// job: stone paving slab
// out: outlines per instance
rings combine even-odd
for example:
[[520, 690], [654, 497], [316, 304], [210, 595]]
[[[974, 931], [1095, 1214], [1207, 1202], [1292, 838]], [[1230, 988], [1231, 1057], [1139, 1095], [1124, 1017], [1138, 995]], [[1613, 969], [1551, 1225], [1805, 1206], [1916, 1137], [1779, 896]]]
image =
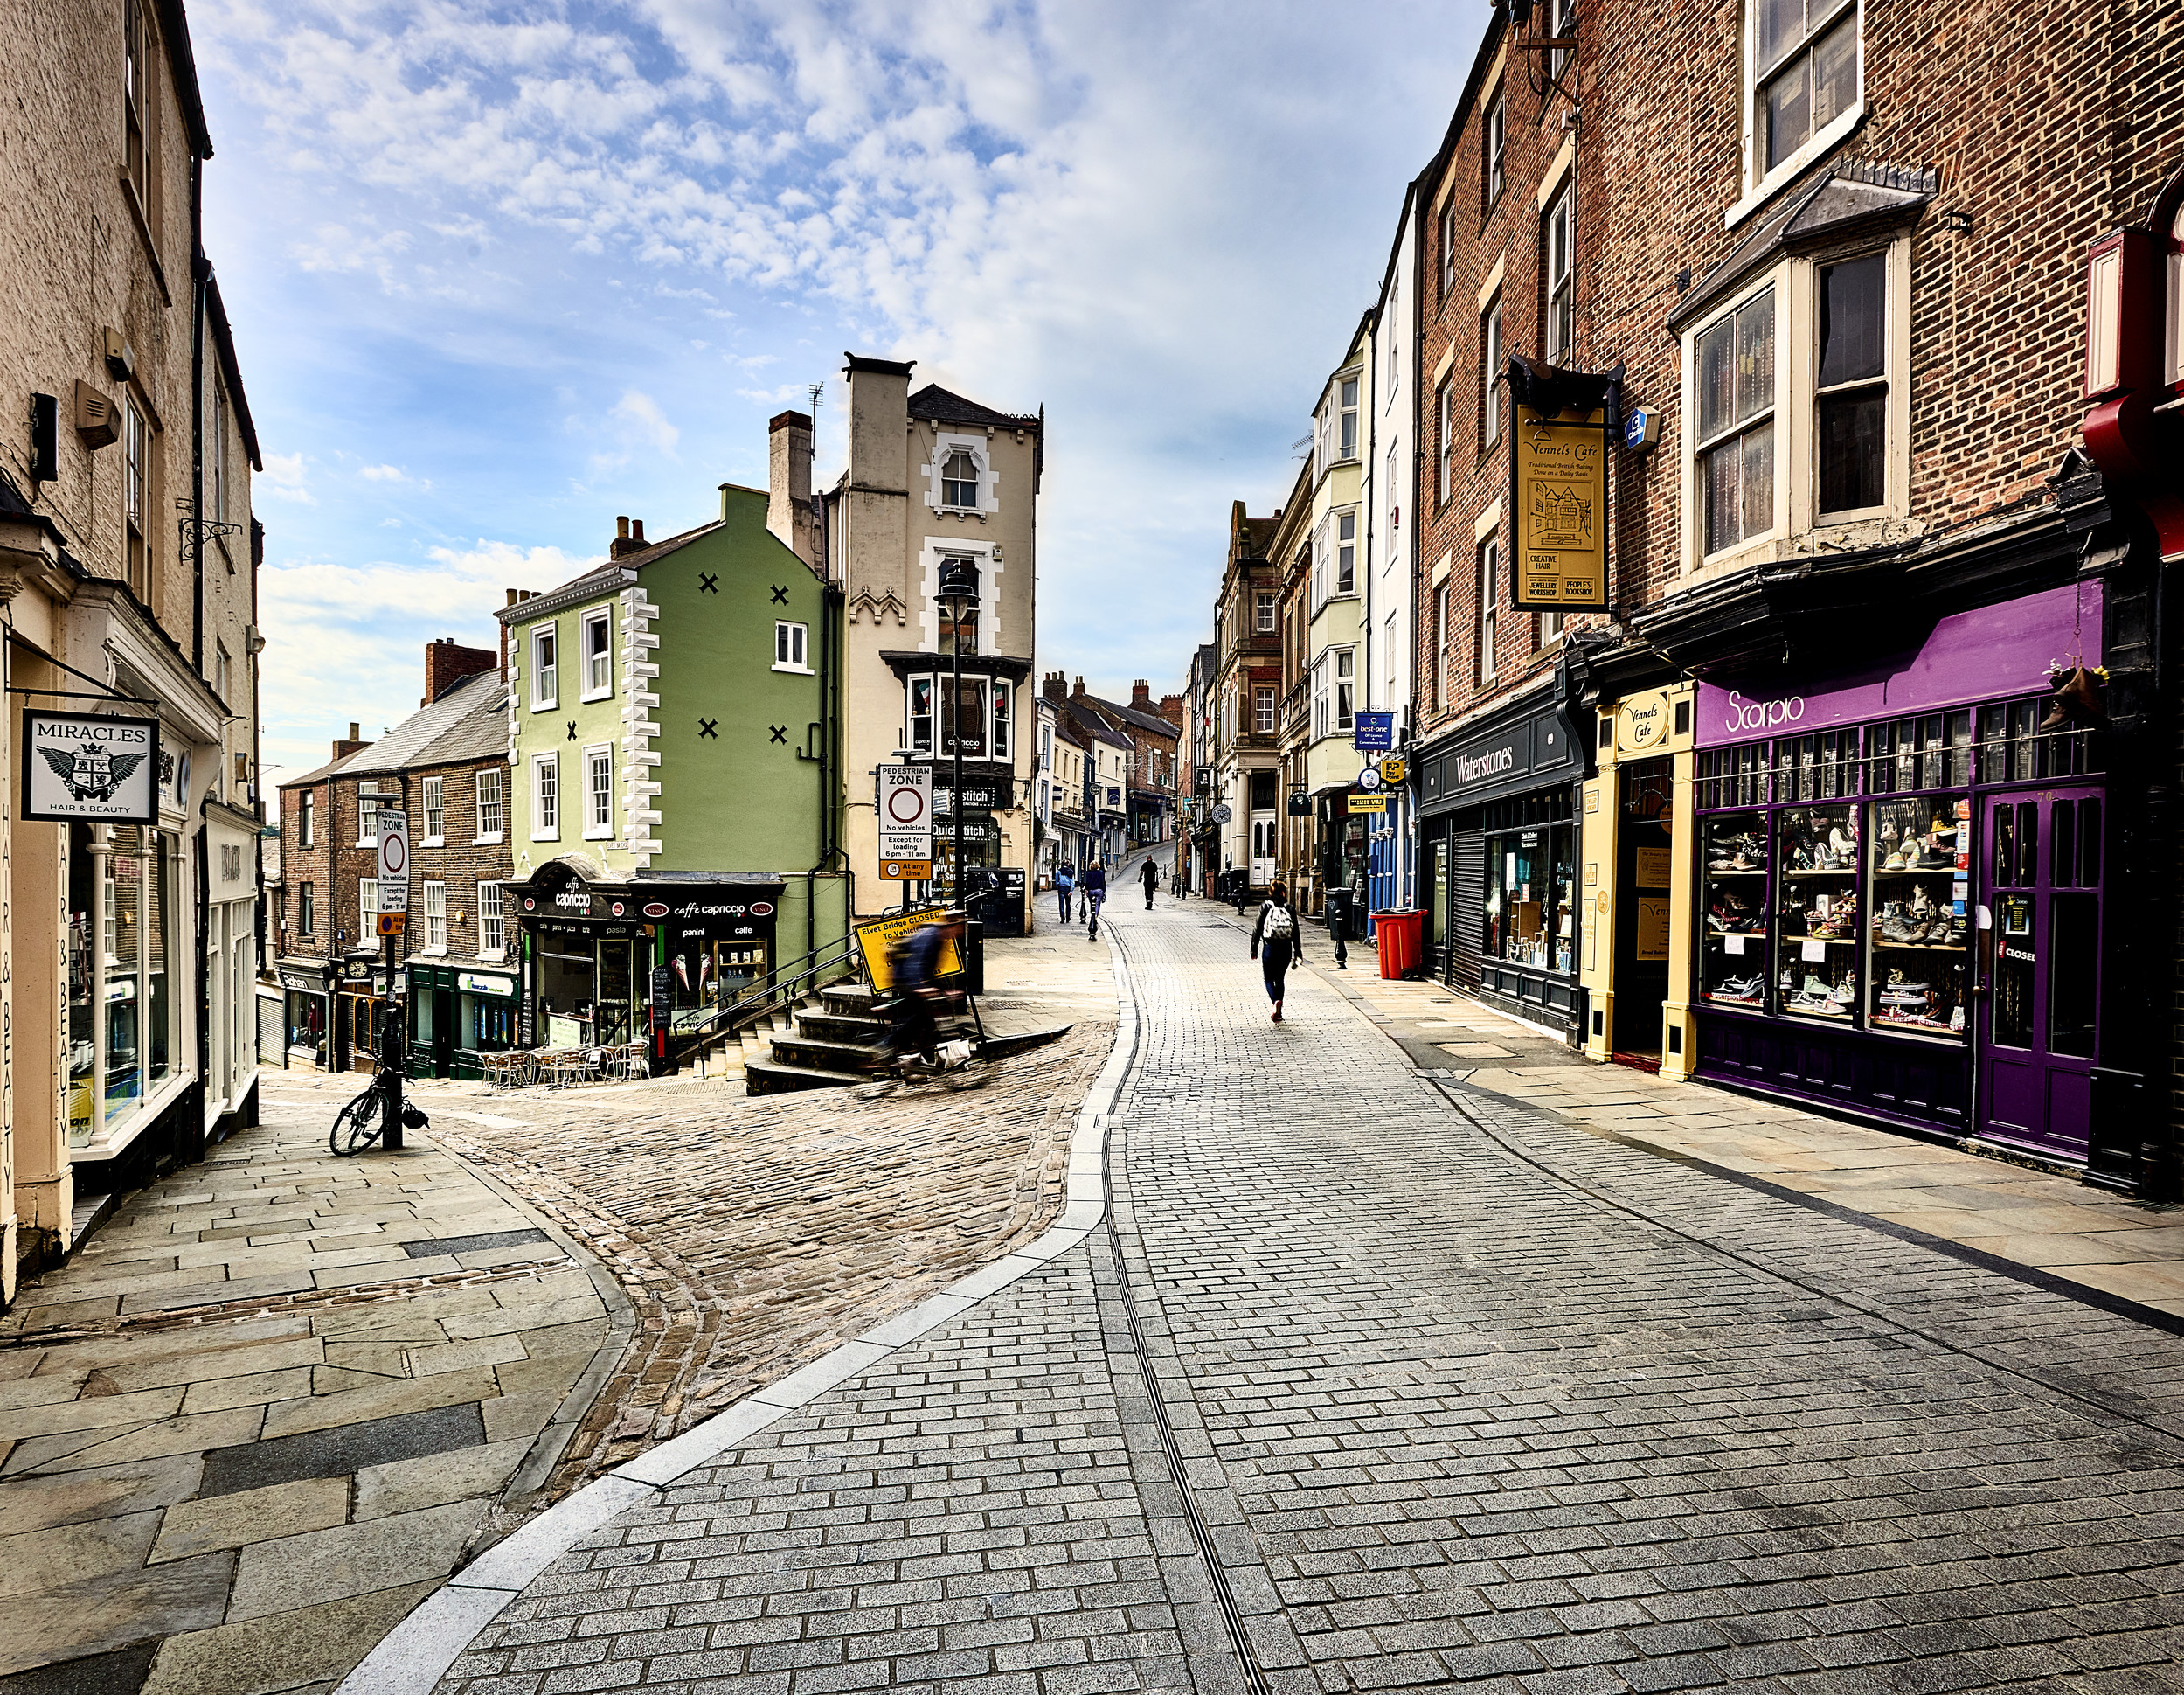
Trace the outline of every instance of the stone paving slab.
[[[208, 1151], [205, 1160], [128, 1198], [66, 1264], [30, 1284], [0, 1323], [0, 1572], [11, 1626], [0, 1633], [0, 1678], [34, 1674], [52, 1685], [251, 1695], [339, 1678], [420, 1595], [521, 1513], [502, 1501], [551, 1417], [589, 1372], [623, 1302], [524, 1207], [418, 1132], [404, 1152], [336, 1160], [324, 1143], [331, 1105], [360, 1084], [345, 1078], [330, 1095], [267, 1070], [260, 1087], [264, 1121]], [[494, 1267], [466, 1266], [448, 1240], [510, 1257]], [[437, 1459], [437, 1483], [399, 1473], [401, 1464]], [[492, 1334], [482, 1343], [449, 1327], [482, 1321]]]
[[1136, 1066], [1113, 1116], [1122, 1133], [1113, 1219], [1022, 1279], [584, 1536], [478, 1633], [440, 1687], [467, 1695], [633, 1687], [683, 1692], [1241, 1689], [1293, 1692], [1457, 1685], [1515, 1690], [2184, 1688], [2184, 1339], [1837, 1213], [1730, 1182], [1493, 1092], [1420, 1073], [1315, 967], [1293, 975], [1287, 1024], [1274, 1027], [1239, 938], [1119, 907], [1110, 918], [1139, 990]]

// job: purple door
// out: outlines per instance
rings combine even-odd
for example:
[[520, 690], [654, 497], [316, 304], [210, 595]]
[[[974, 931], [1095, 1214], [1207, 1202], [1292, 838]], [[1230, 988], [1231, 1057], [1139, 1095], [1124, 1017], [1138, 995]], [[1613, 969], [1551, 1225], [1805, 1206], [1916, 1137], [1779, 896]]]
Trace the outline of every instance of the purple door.
[[2063, 1158], [2083, 1161], [2088, 1148], [2090, 1086], [2098, 1025], [2103, 805], [2099, 789], [2054, 789], [1987, 799], [1982, 828], [1986, 893], [1993, 923], [1980, 1066], [1979, 1134]]

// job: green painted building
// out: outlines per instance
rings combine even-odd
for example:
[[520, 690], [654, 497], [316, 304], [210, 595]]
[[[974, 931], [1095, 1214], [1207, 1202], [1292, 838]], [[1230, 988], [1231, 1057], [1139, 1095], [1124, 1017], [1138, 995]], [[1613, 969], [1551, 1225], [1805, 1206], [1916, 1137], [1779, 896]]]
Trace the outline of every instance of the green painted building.
[[647, 1004], [663, 996], [687, 1021], [843, 936], [849, 897], [841, 841], [840, 595], [767, 528], [767, 492], [723, 483], [718, 518], [653, 544], [624, 518], [607, 562], [550, 593], [515, 597], [500, 614], [509, 646], [509, 808], [513, 874], [506, 906], [522, 936], [523, 1044], [607, 1044], [643, 1035]]

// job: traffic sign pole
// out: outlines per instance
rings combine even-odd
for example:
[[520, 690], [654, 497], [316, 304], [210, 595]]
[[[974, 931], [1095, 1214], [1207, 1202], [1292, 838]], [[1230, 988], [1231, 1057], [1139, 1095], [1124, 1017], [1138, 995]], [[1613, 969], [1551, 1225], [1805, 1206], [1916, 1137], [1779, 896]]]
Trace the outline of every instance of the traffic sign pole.
[[406, 811], [380, 808], [376, 813], [378, 849], [379, 905], [382, 915], [403, 914], [403, 927], [383, 927], [389, 1011], [381, 1031], [379, 1069], [388, 1073], [384, 1081], [381, 1144], [391, 1152], [403, 1150], [403, 1070], [406, 1033], [404, 1002], [395, 994], [397, 941], [406, 923], [409, 865], [408, 821]]

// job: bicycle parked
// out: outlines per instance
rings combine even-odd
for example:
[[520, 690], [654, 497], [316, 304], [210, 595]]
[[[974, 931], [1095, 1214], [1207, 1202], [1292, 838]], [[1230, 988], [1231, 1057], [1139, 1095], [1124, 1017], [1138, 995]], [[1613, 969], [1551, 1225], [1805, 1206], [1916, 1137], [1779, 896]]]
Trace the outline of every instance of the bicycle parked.
[[403, 1098], [399, 1087], [405, 1074], [403, 1045], [399, 1026], [390, 1022], [384, 1030], [376, 1071], [364, 1089], [338, 1110], [329, 1137], [330, 1151], [337, 1157], [357, 1155], [382, 1138], [391, 1115], [398, 1115], [404, 1129], [428, 1129], [430, 1118], [420, 1108]]

